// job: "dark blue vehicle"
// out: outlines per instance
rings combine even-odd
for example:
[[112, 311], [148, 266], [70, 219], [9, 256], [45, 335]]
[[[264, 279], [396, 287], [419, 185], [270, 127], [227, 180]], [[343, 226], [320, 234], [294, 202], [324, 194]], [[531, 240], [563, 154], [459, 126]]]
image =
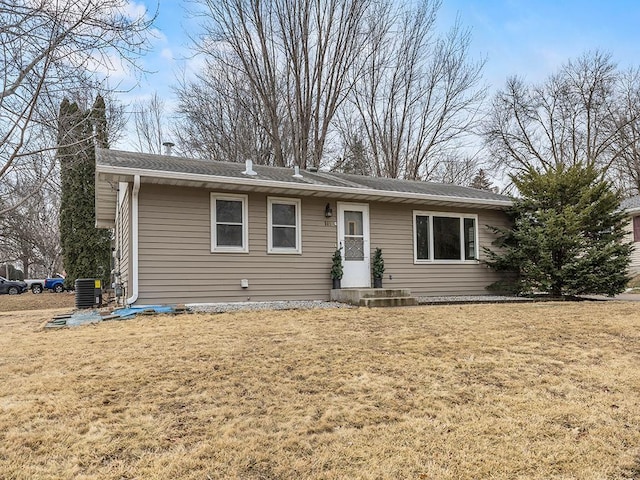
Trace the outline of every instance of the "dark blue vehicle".
[[26, 283], [22, 281], [16, 281], [8, 280], [5, 278], [0, 276], [0, 294], [8, 294], [12, 295], [24, 293], [28, 288]]

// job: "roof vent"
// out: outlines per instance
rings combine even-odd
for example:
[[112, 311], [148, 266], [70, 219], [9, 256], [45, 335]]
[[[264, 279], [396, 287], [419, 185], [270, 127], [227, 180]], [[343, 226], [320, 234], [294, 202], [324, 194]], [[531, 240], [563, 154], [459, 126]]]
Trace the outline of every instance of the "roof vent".
[[258, 173], [253, 170], [253, 164], [252, 160], [247, 159], [245, 163], [245, 171], [241, 172], [245, 175], [255, 176]]
[[300, 173], [299, 166], [294, 166], [294, 172], [293, 177], [296, 178], [303, 178], [303, 177]]
[[163, 142], [164, 152], [165, 155], [170, 156], [172, 155], [172, 146], [173, 148], [175, 144], [173, 142], [167, 141], [165, 142]]

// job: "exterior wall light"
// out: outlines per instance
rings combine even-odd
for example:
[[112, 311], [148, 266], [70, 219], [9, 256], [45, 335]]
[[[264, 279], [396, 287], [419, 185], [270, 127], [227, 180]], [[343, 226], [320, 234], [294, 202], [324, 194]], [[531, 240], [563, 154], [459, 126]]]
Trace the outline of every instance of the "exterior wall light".
[[325, 217], [327, 218], [331, 218], [333, 214], [333, 212], [330, 203], [327, 203], [325, 209]]

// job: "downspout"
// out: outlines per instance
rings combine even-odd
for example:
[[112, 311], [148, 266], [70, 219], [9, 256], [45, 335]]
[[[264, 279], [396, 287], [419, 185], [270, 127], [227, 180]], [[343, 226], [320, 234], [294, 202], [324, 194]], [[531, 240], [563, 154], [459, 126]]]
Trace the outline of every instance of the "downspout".
[[131, 296], [126, 299], [126, 305], [132, 305], [138, 298], [138, 215], [138, 201], [140, 185], [140, 176], [135, 174], [133, 184], [131, 209], [131, 243], [132, 247], [131, 270]]

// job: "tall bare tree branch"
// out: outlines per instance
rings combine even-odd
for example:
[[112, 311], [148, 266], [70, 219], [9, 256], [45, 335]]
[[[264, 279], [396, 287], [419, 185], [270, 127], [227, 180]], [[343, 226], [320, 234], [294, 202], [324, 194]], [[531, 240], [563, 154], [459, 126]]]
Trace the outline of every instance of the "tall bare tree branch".
[[576, 60], [570, 60], [555, 74], [539, 85], [528, 85], [518, 77], [509, 79], [504, 89], [498, 92], [494, 99], [487, 122], [484, 127], [484, 136], [496, 166], [514, 170], [524, 170], [536, 168], [548, 171], [560, 165], [593, 164], [605, 174], [611, 175], [622, 166], [632, 166], [635, 161], [633, 153], [640, 139], [635, 135], [640, 119], [640, 75], [620, 72], [609, 54], [597, 51], [584, 54]]
[[[0, 207], [0, 215], [25, 203], [25, 197], [36, 194], [43, 184], [42, 176], [53, 171], [56, 144], [57, 108], [63, 97], [100, 87], [104, 92], [107, 88], [103, 81], [111, 70], [129, 67], [137, 70], [136, 61], [147, 45], [147, 31], [153, 19], [146, 16], [130, 16], [130, 4], [125, 0], [56, 0], [30, 0], [23, 2], [0, 0], [0, 129], [0, 195], [7, 199]], [[27, 165], [41, 180], [29, 183], [33, 191], [16, 190], [16, 178], [24, 174]]]

